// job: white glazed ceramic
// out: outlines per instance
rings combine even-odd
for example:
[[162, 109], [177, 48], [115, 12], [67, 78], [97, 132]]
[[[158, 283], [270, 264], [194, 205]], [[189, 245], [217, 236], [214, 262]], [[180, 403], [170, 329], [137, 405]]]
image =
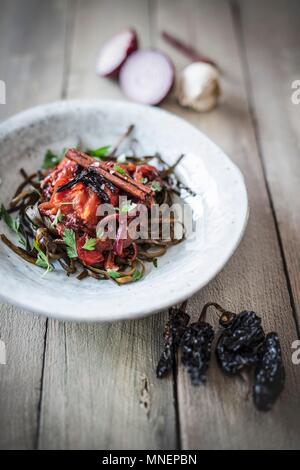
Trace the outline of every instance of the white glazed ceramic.
[[[135, 135], [141, 144], [141, 150], [150, 154], [159, 151], [168, 163], [173, 163], [181, 153], [187, 154], [176, 170], [179, 178], [199, 194], [196, 198], [188, 198], [200, 223], [199, 236], [171, 248], [165, 256], [159, 259], [157, 268], [147, 263], [147, 273], [141, 281], [119, 287], [111, 281], [99, 281], [89, 278], [80, 282], [74, 277], [67, 278], [64, 272], [58, 270], [43, 277], [41, 269], [25, 262], [7, 248], [4, 244], [0, 243], [0, 294], [2, 299], [31, 311], [64, 320], [87, 321], [107, 321], [140, 317], [160, 310], [188, 298], [212, 279], [222, 268], [231, 256], [239, 243], [246, 225], [248, 213], [247, 194], [243, 178], [239, 170], [223, 152], [203, 134], [182, 120], [159, 109], [121, 102], [105, 101], [79, 101], [59, 102], [29, 110], [12, 118], [0, 125], [0, 201], [7, 205], [21, 179], [18, 171], [22, 166], [29, 174], [41, 166], [45, 149], [57, 150], [76, 145], [80, 137], [86, 146], [93, 147], [110, 144], [132, 123], [136, 126]], [[1, 220], [0, 230], [13, 239], [13, 236]]]

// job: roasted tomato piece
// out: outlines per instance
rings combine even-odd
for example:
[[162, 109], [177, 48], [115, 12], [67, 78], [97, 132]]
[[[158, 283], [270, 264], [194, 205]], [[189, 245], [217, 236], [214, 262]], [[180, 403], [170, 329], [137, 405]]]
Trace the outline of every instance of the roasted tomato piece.
[[51, 170], [49, 174], [46, 176], [41, 185], [44, 195], [49, 198], [53, 192], [55, 188], [67, 182], [75, 176], [77, 165], [76, 163], [65, 158], [55, 167], [56, 168]]
[[96, 249], [91, 251], [83, 249], [83, 247], [87, 239], [87, 235], [81, 236], [83, 237], [78, 238], [76, 243], [77, 245], [77, 251], [79, 259], [88, 265], [93, 265], [99, 263], [101, 263], [104, 259], [104, 258], [101, 252], [97, 251]]
[[150, 181], [152, 181], [159, 178], [159, 173], [156, 167], [147, 164], [143, 164], [141, 165], [137, 165], [133, 177], [137, 182], [141, 183], [144, 178], [146, 178]]
[[89, 188], [85, 188], [85, 192], [87, 197], [83, 205], [75, 205], [74, 209], [80, 218], [83, 219], [86, 224], [93, 226], [97, 224], [98, 217], [96, 216], [97, 209], [100, 203], [100, 199], [94, 191]]
[[[74, 162], [64, 159], [52, 173], [46, 177], [43, 183], [44, 187], [44, 195], [50, 200], [39, 205], [40, 212], [53, 218], [59, 209], [64, 216], [66, 216], [62, 223], [72, 228], [80, 227], [82, 225], [86, 225], [89, 231], [94, 228], [99, 220], [99, 218], [96, 214], [98, 207], [102, 201], [98, 194], [91, 188], [81, 182], [76, 183], [75, 185], [57, 193], [57, 189], [67, 183], [75, 177], [76, 169]], [[110, 201], [113, 206], [118, 206], [119, 200], [119, 192], [117, 189], [113, 190], [107, 185], [105, 191], [109, 197]]]
[[96, 244], [95, 249], [90, 251], [83, 249], [83, 247], [88, 238], [87, 235], [82, 235], [84, 236], [79, 237], [76, 242], [77, 246], [78, 257], [85, 263], [88, 265], [92, 265], [102, 263], [104, 259], [103, 253], [107, 251], [111, 250], [113, 241], [109, 239], [105, 240], [98, 239]]
[[126, 168], [128, 172], [132, 174], [133, 173], [136, 171], [136, 165], [134, 163], [130, 162], [128, 164], [127, 162]]
[[82, 183], [77, 183], [72, 188], [59, 192], [55, 192], [53, 193], [49, 202], [42, 203], [39, 207], [42, 213], [49, 215], [55, 215], [60, 208], [62, 215], [69, 216], [74, 215], [76, 219], [80, 220], [88, 226], [94, 226], [97, 224], [98, 218], [96, 214], [100, 201], [100, 200], [96, 193]]
[[114, 206], [114, 207], [118, 207], [119, 203], [119, 190], [117, 189], [114, 191], [113, 191], [108, 187], [107, 186], [105, 190], [108, 195], [110, 199], [110, 204]]

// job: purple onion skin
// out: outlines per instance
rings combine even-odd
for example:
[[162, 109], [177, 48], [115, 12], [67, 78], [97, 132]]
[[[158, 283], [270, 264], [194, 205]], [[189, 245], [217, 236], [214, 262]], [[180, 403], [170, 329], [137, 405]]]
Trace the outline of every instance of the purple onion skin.
[[[99, 76], [113, 79], [117, 79], [121, 70], [122, 67], [126, 61], [129, 56], [138, 49], [139, 45], [137, 34], [135, 30], [131, 28], [127, 30], [132, 33], [132, 37], [130, 42], [124, 54], [124, 58], [117, 66], [113, 67], [111, 71], [109, 72], [102, 73], [98, 71], [96, 72]], [[104, 44], [103, 47], [110, 47], [106, 44]]]

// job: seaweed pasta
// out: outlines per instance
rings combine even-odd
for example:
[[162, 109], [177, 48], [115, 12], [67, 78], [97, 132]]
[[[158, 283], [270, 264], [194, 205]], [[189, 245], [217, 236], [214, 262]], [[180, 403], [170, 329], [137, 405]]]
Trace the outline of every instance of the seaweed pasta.
[[[172, 166], [167, 165], [159, 154], [140, 156], [135, 154], [132, 143], [128, 152], [120, 154], [119, 147], [126, 140], [130, 140], [134, 128], [132, 124], [113, 146], [107, 146], [95, 149], [86, 149], [72, 148], [65, 150], [60, 157], [49, 150], [45, 154], [43, 168], [29, 175], [22, 168], [21, 173], [22, 181], [16, 190], [7, 209], [1, 204], [0, 217], [18, 237], [18, 243], [12, 242], [5, 234], [1, 234], [2, 242], [25, 261], [38, 266], [47, 272], [55, 270], [59, 265], [65, 271], [67, 276], [74, 275], [81, 281], [89, 277], [97, 279], [109, 279], [120, 285], [141, 280], [145, 272], [145, 262], [151, 262], [157, 268], [157, 258], [163, 256], [170, 247], [180, 242], [184, 237], [184, 230], [181, 238], [175, 237], [175, 226], [177, 222], [174, 216], [159, 211], [156, 222], [158, 229], [154, 239], [148, 227], [142, 231], [144, 235], [136, 239], [130, 236], [129, 225], [139, 214], [138, 208], [141, 203], [149, 216], [154, 204], [172, 206], [174, 194], [180, 194], [181, 189], [188, 190], [177, 180], [174, 171], [183, 157], [182, 154]], [[113, 221], [116, 230], [115, 237], [110, 237], [107, 231], [99, 230], [99, 221], [103, 225]], [[107, 203], [112, 207], [112, 213], [98, 217], [98, 208]], [[169, 237], [165, 238], [162, 227], [168, 221], [170, 228]], [[123, 205], [119, 202], [125, 198], [127, 202]]]

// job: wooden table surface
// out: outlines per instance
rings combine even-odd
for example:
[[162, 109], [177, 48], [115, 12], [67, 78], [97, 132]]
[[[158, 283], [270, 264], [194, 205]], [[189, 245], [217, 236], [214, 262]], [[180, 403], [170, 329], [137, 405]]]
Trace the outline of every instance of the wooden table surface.
[[169, 312], [163, 312], [143, 320], [103, 324], [64, 323], [36, 316], [9, 305], [0, 305], [0, 336], [7, 348], [7, 365], [0, 365], [0, 448], [51, 449], [81, 448], [98, 449], [252, 449], [300, 449], [300, 365], [293, 365], [291, 344], [299, 337], [300, 303], [300, 106], [291, 102], [293, 80], [300, 79], [300, 1], [268, 0], [237, 1], [215, 0], [47, 0], [1, 0], [0, 31], [0, 78], [7, 84], [7, 105], [0, 105], [1, 120], [23, 109], [56, 100], [82, 97], [124, 99], [117, 83], [95, 76], [95, 58], [102, 41], [125, 26], [132, 25], [137, 29], [143, 46], [157, 46], [168, 52], [179, 69], [189, 62], [161, 41], [160, 32], [165, 29], [188, 41], [213, 58], [221, 66], [223, 95], [220, 106], [210, 113], [199, 114], [179, 107], [172, 95], [162, 107], [181, 116], [203, 131], [229, 154], [245, 175], [250, 200], [251, 214], [245, 237], [231, 261], [214, 280], [191, 299], [189, 310], [195, 319], [203, 303], [214, 300], [235, 311], [250, 308], [260, 312], [266, 329], [278, 331], [281, 339], [287, 373], [286, 388], [271, 413], [258, 413], [247, 395], [247, 389], [242, 380], [223, 378], [213, 361], [206, 387], [192, 387], [181, 364], [174, 375], [163, 381], [156, 380], [155, 367], [162, 345], [162, 330]]

